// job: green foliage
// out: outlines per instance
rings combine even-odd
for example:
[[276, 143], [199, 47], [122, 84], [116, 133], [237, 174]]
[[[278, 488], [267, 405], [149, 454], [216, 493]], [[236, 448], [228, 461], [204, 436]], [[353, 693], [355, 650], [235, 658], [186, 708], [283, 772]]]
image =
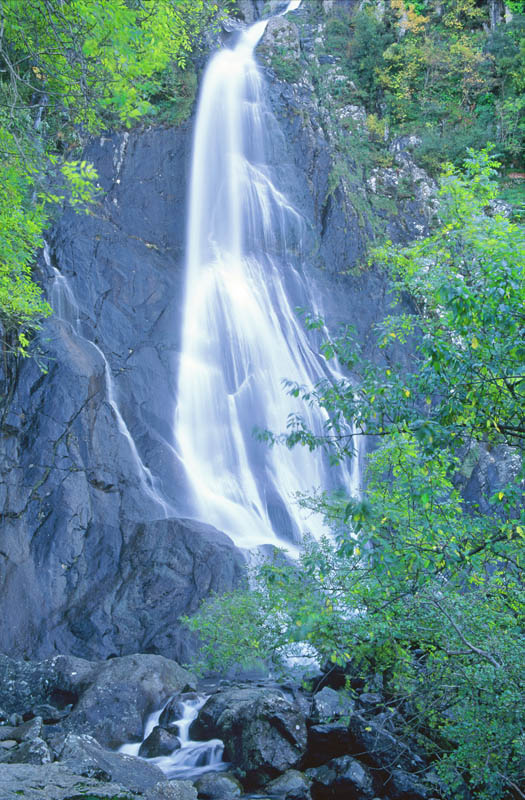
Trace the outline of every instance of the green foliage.
[[506, 0], [505, 4], [509, 9], [513, 13], [517, 14], [521, 14], [525, 13], [525, 0]]
[[210, 670], [219, 672], [234, 666], [250, 668], [262, 657], [266, 657], [269, 651], [273, 649], [279, 637], [279, 626], [272, 614], [273, 610], [268, 604], [267, 593], [263, 591], [243, 589], [220, 597], [212, 597], [205, 602], [198, 616], [181, 618], [190, 630], [197, 631], [202, 641], [202, 646], [199, 660], [193, 662], [191, 666], [198, 671]]
[[[6, 350], [26, 355], [28, 351], [29, 337], [37, 322], [51, 313], [50, 307], [42, 298], [41, 291], [31, 278], [31, 267], [35, 251], [42, 243], [42, 230], [46, 222], [46, 216], [41, 202], [27, 206], [26, 201], [32, 189], [32, 184], [28, 177], [19, 171], [8, 158], [0, 161], [0, 228], [2, 232], [0, 239], [0, 322]], [[5, 135], [2, 148], [11, 144]]]
[[[525, 449], [524, 292], [525, 242], [521, 228], [489, 210], [497, 195], [494, 159], [486, 152], [470, 153], [462, 172], [448, 165], [441, 179], [439, 227], [434, 234], [406, 248], [385, 246], [375, 256], [391, 270], [399, 295], [410, 295], [418, 315], [400, 312], [376, 327], [378, 346], [387, 357], [380, 367], [363, 360], [350, 332], [322, 347], [326, 359], [336, 355], [356, 377], [356, 381], [322, 382], [310, 393], [291, 383], [290, 392], [327, 411], [328, 420], [324, 436], [315, 436], [297, 415], [290, 419], [287, 433], [279, 438], [268, 432], [265, 438], [291, 446], [326, 447], [335, 459], [352, 458], [354, 437], [364, 433], [378, 443], [368, 458], [364, 497], [320, 494], [301, 500], [307, 508], [323, 513], [334, 532], [333, 541], [307, 541], [299, 564], [288, 564], [281, 559], [260, 568], [254, 579], [256, 594], [242, 592], [208, 603], [189, 624], [207, 640], [207, 655], [219, 655], [213, 666], [264, 657], [278, 669], [286, 670], [289, 655], [300, 651], [324, 663], [333, 663], [368, 682], [380, 673], [388, 705], [397, 710], [407, 733], [423, 746], [452, 796], [459, 796], [466, 783], [475, 797], [490, 800], [509, 797], [520, 785], [525, 754], [524, 728], [525, 632], [523, 453]], [[508, 483], [482, 499], [482, 507], [465, 504], [459, 489], [462, 471], [470, 475], [477, 455], [465, 462], [466, 451], [480, 453], [497, 445], [505, 449], [511, 465]], [[395, 361], [405, 343], [409, 345], [402, 364]], [[235, 614], [235, 625], [223, 625], [229, 614]], [[309, 318], [308, 327], [321, 327], [321, 321]]]
[[[43, 0], [21, 3], [16, 0], [1, 0], [0, 9], [0, 219], [2, 234], [0, 245], [0, 315], [4, 356], [28, 356], [31, 335], [51, 311], [31, 277], [31, 268], [44, 231], [57, 204], [65, 202], [86, 210], [98, 197], [95, 169], [78, 157], [87, 136], [113, 126], [129, 126], [146, 117], [177, 123], [189, 115], [196, 91], [196, 75], [188, 57], [196, 37], [218, 17], [219, 5], [211, 0], [149, 0], [145, 2], [74, 0], [66, 3]], [[4, 358], [4, 379], [11, 373]]]
[[445, 2], [392, 0], [383, 6], [372, 0], [368, 0], [351, 16], [333, 16], [325, 24], [324, 52], [335, 56], [347, 80], [336, 87], [346, 103], [352, 102], [349, 87], [353, 85], [352, 95], [365, 105], [367, 112], [383, 119], [391, 133], [415, 132], [424, 139], [418, 154], [426, 169], [437, 175], [444, 160], [459, 165], [467, 147], [481, 147], [494, 140], [505, 162], [519, 166], [522, 162], [525, 140], [525, 112], [523, 101], [525, 66], [524, 16], [520, 3], [514, 4], [512, 21], [490, 30], [488, 4], [467, 0]]
[[[502, 216], [490, 213], [490, 203], [498, 197], [494, 162], [486, 150], [477, 155], [471, 153], [463, 173], [448, 164], [441, 180], [439, 226], [434, 234], [403, 249], [388, 244], [374, 253], [375, 259], [391, 272], [399, 293], [409, 292], [420, 315], [402, 313], [385, 319], [378, 328], [378, 342], [390, 362], [387, 367], [361, 361], [362, 381], [356, 390], [345, 380], [335, 386], [322, 383], [308, 399], [324, 406], [330, 417], [327, 435], [339, 436], [341, 415], [354, 421], [359, 432], [382, 437], [389, 433], [410, 431], [429, 446], [462, 447], [465, 435], [494, 445], [503, 443], [522, 451], [525, 446], [523, 408], [525, 400], [524, 297], [525, 236], [522, 227]], [[416, 339], [419, 356], [416, 371], [394, 367], [389, 356], [390, 345]], [[353, 368], [360, 359], [358, 347], [349, 333], [328, 347], [327, 354], [336, 353]], [[298, 442], [303, 431], [301, 419], [292, 420], [292, 433]]]
[[[448, 164], [442, 177], [440, 196], [440, 227], [432, 236], [402, 250], [386, 247], [375, 255], [391, 268], [399, 291], [409, 290], [422, 315], [416, 319], [404, 314], [383, 323], [383, 342], [385, 346], [390, 338], [403, 338], [417, 327], [421, 332], [421, 367], [416, 375], [408, 377], [406, 389], [429, 398], [424, 425], [430, 425], [435, 437], [464, 434], [525, 449], [525, 422], [523, 418], [525, 399], [525, 369], [524, 310], [525, 288], [525, 236], [522, 228], [498, 214], [490, 213], [490, 203], [496, 199], [498, 192], [495, 171], [498, 165], [486, 150], [477, 155], [471, 151], [463, 174]], [[402, 417], [414, 428], [418, 423], [410, 418], [411, 411]]]
[[183, 69], [174, 64], [161, 73], [155, 93], [150, 96], [151, 109], [146, 116], [147, 120], [158, 123], [177, 125], [188, 119], [193, 108], [197, 91], [197, 74], [192, 63], [188, 62]]
[[271, 60], [271, 65], [275, 73], [279, 80], [290, 82], [296, 82], [301, 78], [302, 69], [298, 60], [283, 47], [275, 46], [272, 51]]
[[185, 66], [194, 38], [219, 10], [217, 4], [203, 0], [163, 0], [159, 2], [127, 3], [121, 0], [100, 3], [89, 0], [73, 0], [66, 4], [57, 4], [42, 0], [21, 5], [15, 0], [2, 0], [3, 45], [1, 55], [12, 80], [31, 89], [38, 96], [47, 95], [51, 104], [62, 108], [77, 124], [82, 123], [91, 130], [98, 129], [108, 113], [128, 126], [151, 109], [149, 98], [157, 89], [157, 77], [174, 61], [181, 69]]
[[348, 45], [347, 53], [349, 78], [355, 82], [362, 99], [370, 111], [376, 110], [382, 99], [383, 94], [379, 77], [381, 70], [385, 68], [385, 53], [394, 40], [394, 32], [389, 15], [380, 20], [373, 9], [366, 6], [352, 19], [353, 35]]

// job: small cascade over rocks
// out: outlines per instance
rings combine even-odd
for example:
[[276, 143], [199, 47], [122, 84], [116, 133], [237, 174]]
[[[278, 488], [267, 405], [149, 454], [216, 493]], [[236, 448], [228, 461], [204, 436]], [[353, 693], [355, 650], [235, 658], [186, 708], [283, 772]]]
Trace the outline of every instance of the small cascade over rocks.
[[[175, 427], [177, 447], [186, 470], [191, 492], [191, 515], [223, 530], [242, 548], [300, 543], [306, 531], [317, 537], [326, 532], [321, 517], [303, 514], [297, 502], [298, 493], [341, 488], [355, 492], [358, 482], [358, 464], [350, 475], [344, 466], [334, 469], [320, 450], [312, 453], [305, 448], [270, 448], [253, 437], [254, 426], [276, 432], [282, 431], [291, 415], [300, 415], [311, 430], [321, 434], [326, 417], [319, 409], [308, 407], [285, 392], [285, 379], [308, 389], [333, 374], [303, 329], [294, 308], [317, 309], [312, 290], [301, 268], [309, 256], [306, 251], [307, 225], [279, 184], [278, 166], [271, 161], [272, 140], [267, 131], [278, 131], [277, 124], [265, 101], [265, 85], [253, 53], [269, 21], [262, 19], [239, 34], [234, 48], [225, 47], [212, 58], [204, 76], [195, 131], [187, 240], [187, 279]], [[280, 16], [300, 7], [300, 0], [293, 0], [280, 12]]]
[[[172, 698], [160, 709], [149, 716], [146, 722], [142, 742], [122, 745], [118, 752], [129, 755], [144, 757], [145, 745], [154, 737], [155, 733], [164, 730], [175, 736], [171, 752], [150, 757], [148, 761], [160, 768], [168, 779], [195, 779], [206, 773], [226, 770], [229, 765], [223, 761], [224, 743], [219, 739], [211, 739], [207, 741], [194, 741], [190, 739], [190, 726], [197, 718], [200, 710], [208, 700], [208, 696], [189, 693], [176, 699]], [[176, 706], [181, 718], [174, 718], [173, 710]], [[159, 728], [159, 722], [163, 723], [163, 728]]]

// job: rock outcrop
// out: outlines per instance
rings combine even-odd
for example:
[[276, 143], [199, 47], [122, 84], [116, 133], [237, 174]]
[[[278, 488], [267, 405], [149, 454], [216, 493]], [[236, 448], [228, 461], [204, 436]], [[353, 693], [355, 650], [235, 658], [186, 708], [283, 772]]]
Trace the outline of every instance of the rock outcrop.
[[204, 740], [216, 737], [222, 739], [225, 745], [224, 757], [242, 771], [248, 783], [259, 785], [267, 779], [298, 765], [306, 748], [306, 721], [300, 706], [293, 697], [286, 696], [282, 689], [247, 685], [221, 690], [212, 695], [201, 711], [190, 732], [193, 737]]

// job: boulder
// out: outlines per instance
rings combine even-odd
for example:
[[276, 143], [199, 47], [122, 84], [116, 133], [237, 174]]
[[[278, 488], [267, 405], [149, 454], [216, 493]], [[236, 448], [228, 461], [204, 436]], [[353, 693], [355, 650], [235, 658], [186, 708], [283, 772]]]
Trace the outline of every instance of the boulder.
[[197, 800], [197, 792], [192, 782], [184, 780], [175, 780], [171, 781], [165, 781], [156, 785], [150, 789], [142, 796], [141, 800]]
[[[33, 739], [25, 741], [15, 746], [0, 750], [0, 763], [22, 763], [36, 765], [48, 764], [54, 760], [53, 754], [47, 743], [40, 736]], [[6, 741], [1, 744], [6, 744]]]
[[[19, 662], [0, 655], [0, 699], [9, 710], [22, 712], [40, 703], [50, 703], [59, 707], [70, 705], [72, 709], [68, 715], [53, 726], [54, 736], [72, 731], [92, 735], [102, 744], [114, 748], [125, 742], [142, 740], [144, 718], [152, 711], [162, 706], [166, 699], [194, 682], [192, 675], [174, 662], [157, 655], [139, 654], [116, 658], [103, 662], [91, 662], [69, 656], [60, 656], [41, 662]], [[41, 717], [39, 721], [31, 720], [22, 731], [42, 724]]]
[[366, 718], [362, 714], [354, 713], [351, 718], [348, 726], [349, 734], [349, 747], [352, 754], [365, 757], [367, 762], [374, 767], [383, 770], [387, 770], [395, 766], [410, 772], [424, 768], [425, 763], [406, 741], [387, 730], [384, 721], [378, 723], [374, 717]]
[[238, 780], [230, 773], [220, 772], [210, 772], [201, 776], [195, 783], [195, 787], [198, 793], [198, 797], [207, 800], [230, 800], [231, 798], [240, 797], [242, 793], [242, 787]]
[[248, 785], [258, 785], [299, 764], [305, 752], [307, 742], [306, 721], [298, 703], [277, 688], [247, 685], [225, 688], [212, 695], [200, 711], [198, 719], [190, 728], [190, 736], [201, 739], [220, 738], [225, 744], [224, 757], [245, 773]]
[[320, 724], [329, 723], [342, 717], [349, 718], [355, 707], [355, 701], [345, 692], [336, 691], [328, 686], [326, 686], [313, 696], [310, 718], [314, 724]]
[[392, 769], [389, 778], [385, 784], [385, 789], [391, 800], [428, 800], [434, 792], [424, 785], [420, 779], [416, 776], [400, 769]]
[[109, 751], [101, 747], [92, 736], [69, 734], [66, 738], [60, 756], [60, 762], [76, 774], [95, 779], [115, 782], [135, 792], [144, 792], [165, 779], [161, 770], [156, 766], [142, 759], [131, 756]]
[[130, 794], [128, 790], [117, 784], [80, 776], [61, 764], [54, 763], [43, 765], [11, 764], [0, 764], [0, 782], [2, 800], [69, 800], [80, 797], [95, 797], [99, 800], [130, 800]]
[[269, 795], [276, 795], [286, 800], [311, 800], [310, 789], [310, 779], [302, 772], [295, 770], [287, 770], [287, 771], [266, 785], [265, 790]]
[[[21, 712], [27, 712], [39, 703], [48, 703], [55, 707], [65, 706], [70, 702], [76, 702], [78, 695], [76, 688], [85, 675], [87, 685], [94, 674], [94, 664], [72, 657], [66, 657], [41, 661], [29, 661], [15, 660], [5, 655], [0, 654], [0, 701], [9, 716], [10, 724], [16, 726], [22, 722]], [[13, 714], [17, 714], [21, 718], [13, 719]]]
[[182, 718], [184, 709], [181, 696], [175, 696], [168, 701], [159, 718], [159, 725], [164, 728], [168, 729], [173, 727], [177, 721]]
[[384, 699], [380, 693], [374, 692], [362, 692], [359, 696], [359, 703], [364, 709], [368, 711], [379, 710], [383, 707], [383, 703]]
[[139, 750], [139, 756], [143, 758], [153, 758], [165, 755], [169, 755], [181, 747], [180, 739], [174, 734], [158, 726], [157, 725], [143, 742]]
[[7, 740], [0, 741], [0, 751], [6, 751], [17, 747], [17, 743], [15, 740], [9, 739], [5, 739]]
[[305, 762], [309, 767], [319, 766], [331, 759], [350, 753], [350, 740], [348, 728], [348, 724], [343, 721], [311, 726], [308, 730], [308, 750], [305, 758]]
[[63, 709], [59, 709], [52, 705], [43, 703], [32, 708], [30, 713], [36, 717], [40, 716], [42, 718], [44, 725], [53, 725], [65, 718], [71, 710], [72, 706], [67, 706]]
[[242, 18], [247, 24], [251, 24], [255, 21], [256, 15], [256, 9], [254, 3], [250, 0], [237, 0], [237, 8], [238, 12]]
[[333, 759], [323, 766], [307, 770], [307, 775], [312, 781], [311, 793], [313, 800], [372, 800], [375, 796], [372, 777], [368, 769], [355, 759], [350, 756], [345, 756]]
[[17, 742], [21, 742], [25, 740], [30, 740], [40, 736], [42, 732], [42, 726], [43, 720], [39, 716], [27, 722], [16, 726], [4, 725], [0, 727], [0, 742], [9, 739], [13, 739]]

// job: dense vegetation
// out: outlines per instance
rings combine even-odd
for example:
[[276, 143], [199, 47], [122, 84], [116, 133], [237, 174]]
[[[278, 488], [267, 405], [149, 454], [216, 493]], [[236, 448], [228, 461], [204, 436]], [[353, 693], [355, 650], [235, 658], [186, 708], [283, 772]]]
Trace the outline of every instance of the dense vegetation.
[[[522, 167], [525, 136], [525, 9], [521, 1], [506, 3], [506, 23], [499, 4], [472, 0], [422, 0], [412, 3], [401, 0], [391, 0], [387, 5], [371, 1], [360, 4], [358, 12], [352, 15], [335, 15], [327, 22], [323, 50], [335, 58], [347, 80], [340, 83], [338, 104], [361, 102], [367, 108], [369, 129], [381, 140], [395, 132], [416, 132], [422, 139], [418, 154], [423, 165], [436, 174], [445, 160], [461, 163], [467, 147], [484, 147], [490, 140], [497, 143], [499, 157], [505, 164], [517, 169]], [[496, 18], [491, 8], [497, 10]]]
[[[286, 435], [265, 435], [273, 442], [327, 448], [334, 459], [353, 458], [356, 438], [365, 434], [376, 444], [367, 464], [366, 490], [361, 498], [322, 494], [301, 499], [306, 507], [323, 512], [335, 535], [332, 541], [306, 543], [300, 569], [279, 561], [261, 568], [254, 577], [256, 589], [210, 601], [188, 624], [204, 638], [204, 662], [213, 668], [263, 659], [286, 671], [290, 654], [309, 652], [314, 660], [335, 665], [347, 674], [349, 688], [354, 677], [383, 688], [388, 706], [397, 710], [408, 737], [415, 737], [431, 758], [452, 797], [466, 782], [478, 798], [492, 799], [523, 793], [522, 774], [525, 755], [523, 688], [525, 681], [523, 551], [525, 528], [523, 493], [525, 438], [525, 234], [517, 225], [490, 209], [497, 194], [496, 164], [487, 151], [470, 155], [462, 172], [449, 164], [441, 178], [439, 225], [433, 234], [404, 249], [388, 245], [374, 255], [389, 269], [400, 296], [411, 295], [416, 314], [400, 310], [377, 327], [377, 344], [387, 355], [382, 367], [364, 360], [350, 329], [323, 348], [327, 359], [336, 354], [354, 375], [354, 379], [320, 383], [312, 393], [290, 384], [289, 391], [326, 410], [329, 419], [323, 436], [314, 436], [297, 416], [290, 419]], [[464, 501], [461, 489], [476, 463], [496, 458], [507, 465], [507, 480], [475, 504]]]
[[27, 0], [4, 0], [0, 1], [0, 277], [0, 317], [5, 373], [9, 354], [26, 355], [31, 334], [51, 311], [31, 277], [31, 270], [54, 208], [67, 201], [83, 208], [97, 197], [96, 173], [91, 165], [81, 160], [81, 153], [88, 136], [106, 129], [136, 124], [141, 119], [159, 117], [176, 122], [189, 112], [194, 98], [196, 77], [188, 56], [198, 35], [212, 26], [219, 12], [218, 4], [209, 0], [110, 0], [102, 3], [85, 0]]

